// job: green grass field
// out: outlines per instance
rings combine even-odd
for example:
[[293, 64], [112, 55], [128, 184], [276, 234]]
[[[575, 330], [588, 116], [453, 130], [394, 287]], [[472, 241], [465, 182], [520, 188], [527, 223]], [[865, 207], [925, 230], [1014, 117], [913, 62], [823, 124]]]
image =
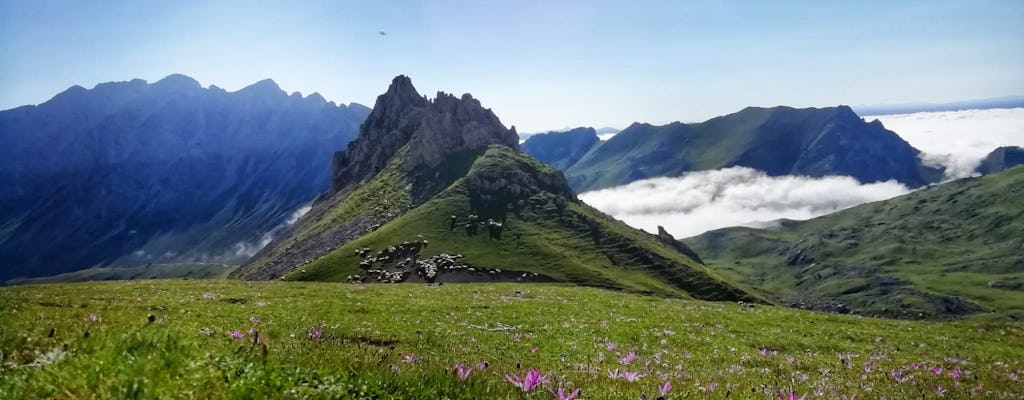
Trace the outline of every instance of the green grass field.
[[[581, 390], [580, 399], [638, 399], [643, 394], [654, 400], [665, 382], [672, 384], [664, 398], [788, 398], [789, 394], [825, 399], [1020, 398], [1024, 395], [1024, 325], [1002, 322], [933, 322], [888, 320], [794, 310], [786, 308], [659, 298], [596, 289], [547, 284], [447, 284], [441, 286], [331, 283], [168, 280], [37, 285], [0, 288], [0, 399], [71, 398], [462, 398], [557, 399], [557, 389]], [[530, 369], [539, 370], [543, 383], [527, 392], [506, 380], [506, 375], [525, 376]], [[462, 374], [452, 370], [462, 364]]]

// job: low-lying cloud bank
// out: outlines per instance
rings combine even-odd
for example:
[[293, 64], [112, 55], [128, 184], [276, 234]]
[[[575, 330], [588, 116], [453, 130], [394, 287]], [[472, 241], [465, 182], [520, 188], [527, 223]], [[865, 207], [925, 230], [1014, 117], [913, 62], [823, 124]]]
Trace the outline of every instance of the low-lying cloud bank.
[[996, 147], [1013, 145], [1024, 146], [1024, 108], [1007, 109], [969, 110], [946, 112], [925, 112], [921, 113], [863, 117], [867, 120], [879, 119], [886, 128], [895, 132], [910, 144], [923, 152], [922, 160], [933, 165], [947, 167], [946, 178], [959, 178], [971, 176], [983, 158]]
[[678, 238], [694, 236], [709, 230], [733, 226], [763, 227], [771, 221], [783, 218], [802, 220], [819, 216], [868, 202], [887, 199], [910, 192], [908, 188], [894, 181], [868, 184], [861, 184], [854, 178], [842, 176], [815, 178], [796, 176], [771, 177], [757, 170], [744, 167], [733, 167], [719, 170], [692, 172], [679, 177], [654, 178], [612, 188], [582, 193], [579, 197], [588, 204], [623, 221], [631, 226], [654, 233], [660, 225]]

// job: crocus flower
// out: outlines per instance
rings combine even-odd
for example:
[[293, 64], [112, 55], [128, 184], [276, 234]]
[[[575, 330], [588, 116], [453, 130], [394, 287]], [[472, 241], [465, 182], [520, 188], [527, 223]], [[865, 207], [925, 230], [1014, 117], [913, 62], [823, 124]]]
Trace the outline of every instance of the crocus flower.
[[258, 324], [260, 321], [260, 319], [255, 316], [251, 316], [249, 319], [250, 322], [254, 324]]
[[101, 319], [95, 314], [91, 314], [88, 316], [88, 320], [92, 322], [97, 322]]
[[796, 392], [792, 391], [787, 394], [779, 394], [779, 399], [782, 400], [804, 400], [806, 396], [806, 394], [803, 396], [798, 396]]
[[944, 370], [943, 367], [939, 366], [940, 367], [934, 367], [929, 369], [933, 374], [937, 376], [942, 374], [943, 370]]
[[235, 339], [243, 339], [245, 335], [243, 332], [236, 330], [231, 333], [231, 337]]
[[658, 389], [660, 396], [663, 396], [667, 395], [670, 390], [671, 390], [672, 386], [671, 382], [667, 381], [658, 388]]
[[457, 376], [460, 381], [464, 381], [468, 379], [472, 371], [472, 368], [468, 368], [461, 364], [457, 364], [452, 367], [453, 371], [455, 371]]
[[614, 369], [616, 370], [609, 370], [608, 373], [610, 379], [616, 379], [620, 377], [621, 377], [620, 373], [618, 369]]
[[543, 377], [539, 371], [531, 368], [523, 378], [513, 375], [506, 375], [506, 380], [516, 386], [520, 388], [525, 392], [530, 392], [535, 388], [547, 382], [547, 379]]
[[718, 385], [716, 382], [709, 382], [705, 388], [705, 397], [711, 396], [709, 395], [714, 392]]
[[484, 361], [481, 361], [476, 364], [476, 367], [477, 369], [482, 371], [488, 368], [490, 364]]
[[314, 340], [319, 339], [322, 335], [322, 330], [314, 327], [315, 328], [310, 328], [308, 331], [308, 335], [309, 339]]
[[405, 354], [407, 355], [403, 355], [403, 362], [412, 364], [416, 362], [417, 360], [416, 356], [413, 354]]
[[934, 388], [934, 392], [939, 395], [943, 395], [947, 392], [946, 391], [942, 386], [935, 386]]
[[639, 378], [639, 372], [626, 371], [621, 374], [622, 378], [626, 380], [628, 382], [634, 382], [638, 380]]
[[572, 400], [576, 398], [580, 393], [580, 389], [578, 388], [570, 393], [566, 394], [564, 390], [560, 388], [556, 393], [557, 400]]
[[950, 373], [953, 379], [957, 379], [961, 378], [963, 374], [961, 370], [958, 368], [955, 369], [950, 371]]
[[636, 358], [636, 356], [635, 352], [631, 351], [619, 360], [621, 365], [628, 365], [632, 363]]

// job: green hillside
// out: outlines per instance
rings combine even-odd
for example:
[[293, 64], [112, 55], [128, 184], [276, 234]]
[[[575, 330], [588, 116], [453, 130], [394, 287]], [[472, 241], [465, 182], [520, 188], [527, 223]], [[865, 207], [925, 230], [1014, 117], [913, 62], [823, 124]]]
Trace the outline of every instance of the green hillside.
[[[1020, 398], [1024, 393], [1020, 380], [1024, 333], [1021, 325], [1007, 322], [917, 322], [876, 319], [744, 304], [657, 298], [596, 289], [547, 284], [352, 285], [336, 283], [209, 281], [188, 280], [17, 286], [0, 288], [0, 399], [246, 399], [271, 398], [338, 399], [556, 399], [556, 391], [581, 389], [580, 400], [658, 398], [658, 388], [670, 383], [665, 399], [777, 399], [793, 393], [807, 398], [907, 399], [942, 398]], [[522, 376], [536, 369], [547, 381], [526, 392], [506, 380], [506, 375]]]
[[794, 306], [900, 317], [1006, 316], [1015, 320], [1024, 317], [1024, 203], [1024, 166], [998, 174], [959, 180], [926, 188], [889, 200], [867, 204], [803, 222], [785, 221], [775, 229], [730, 228], [713, 231], [683, 241], [701, 254], [708, 265], [725, 276], [762, 289], [764, 293]]
[[[359, 265], [363, 257], [355, 253], [365, 247], [375, 251], [407, 242], [426, 240], [429, 244], [410, 256], [419, 259], [445, 254], [462, 254], [462, 263], [475, 269], [473, 273], [463, 272], [460, 279], [477, 281], [500, 280], [530, 272], [529, 279], [558, 281], [652, 293], [688, 296], [716, 300], [751, 300], [745, 293], [724, 282], [705, 267], [661, 243], [653, 236], [631, 228], [577, 201], [557, 171], [509, 148], [495, 145], [487, 149], [472, 165], [467, 174], [430, 200], [381, 227], [288, 274], [286, 279], [305, 280], [344, 280], [352, 275], [367, 274]], [[500, 238], [492, 237], [483, 227], [474, 235], [467, 234], [463, 216], [477, 214], [480, 220], [504, 221]], [[455, 229], [451, 229], [450, 216], [461, 218]]]
[[179, 264], [156, 264], [138, 267], [123, 268], [105, 267], [96, 267], [47, 277], [14, 279], [3, 282], [10, 285], [96, 281], [125, 280], [154, 279], [174, 279], [178, 278], [191, 279], [212, 279], [225, 278], [237, 266], [221, 264], [199, 263], [181, 263]]

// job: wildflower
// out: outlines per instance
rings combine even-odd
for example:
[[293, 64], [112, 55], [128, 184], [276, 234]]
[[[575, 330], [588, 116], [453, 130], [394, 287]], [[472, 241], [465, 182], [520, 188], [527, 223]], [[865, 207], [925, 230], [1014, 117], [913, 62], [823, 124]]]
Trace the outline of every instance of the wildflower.
[[209, 329], [207, 328], [203, 328], [199, 330], [199, 333], [206, 336], [211, 336], [213, 332]]
[[580, 389], [578, 388], [567, 395], [564, 390], [560, 388], [556, 393], [557, 400], [572, 400], [576, 398], [580, 393]]
[[705, 396], [706, 397], [710, 396], [715, 390], [717, 388], [718, 384], [715, 382], [712, 382], [708, 383], [704, 390]]
[[626, 371], [621, 373], [621, 377], [627, 381], [628, 382], [634, 382], [638, 380], [639, 378], [639, 372]]
[[534, 369], [530, 369], [524, 377], [522, 378], [512, 375], [506, 375], [505, 377], [507, 381], [520, 388], [525, 392], [530, 392], [535, 388], [547, 382], [547, 379], [542, 376], [538, 370]]
[[613, 342], [608, 342], [606, 345], [606, 349], [609, 351], [614, 351], [617, 347], [619, 345]]
[[961, 378], [963, 374], [961, 370], [958, 368], [955, 369], [950, 371], [950, 374], [953, 379], [957, 379]]
[[777, 350], [771, 350], [767, 348], [760, 348], [759, 350], [759, 354], [763, 356], [777, 355]]
[[476, 364], [476, 367], [477, 369], [482, 371], [488, 368], [490, 364], [484, 361], [481, 361]]
[[250, 322], [254, 324], [256, 324], [260, 323], [260, 319], [259, 318], [255, 316], [251, 316], [249, 319]]
[[617, 379], [622, 376], [621, 375], [618, 369], [614, 369], [616, 370], [609, 370], [608, 373], [610, 379]]
[[230, 336], [235, 339], [243, 339], [245, 335], [243, 332], [236, 330], [232, 332]]
[[806, 396], [806, 394], [803, 396], [798, 396], [796, 392], [792, 391], [787, 394], [784, 394], [780, 393], [779, 395], [779, 399], [782, 400], [804, 400]]
[[407, 355], [403, 355], [403, 362], [412, 364], [416, 362], [417, 361], [417, 357], [413, 354], [405, 354]]
[[941, 386], [935, 386], [934, 389], [933, 389], [936, 394], [940, 395], [944, 395], [946, 392], [946, 390]]
[[308, 335], [309, 339], [314, 340], [319, 339], [322, 335], [322, 330], [318, 328], [314, 327], [313, 328], [309, 328], [308, 333]]
[[215, 297], [215, 295], [211, 293], [207, 292], [208, 293], [205, 293], [201, 296], [205, 299], [214, 299]]
[[538, 349], [539, 348], [534, 347], [530, 349], [530, 352], [533, 353], [537, 353]]
[[934, 367], [929, 369], [933, 374], [937, 376], [941, 375], [944, 370], [944, 368], [940, 366], [938, 367]]
[[458, 380], [463, 381], [467, 380], [472, 372], [472, 368], [467, 368], [462, 364], [457, 364], [452, 367], [453, 371], [457, 374]]
[[603, 353], [599, 353], [596, 360], [598, 364], [599, 363], [603, 363], [603, 362], [605, 358], [605, 354]]
[[619, 360], [621, 365], [628, 365], [632, 363], [636, 358], [636, 356], [635, 352], [631, 351], [630, 350], [624, 357]]
[[669, 391], [671, 390], [672, 386], [671, 382], [667, 381], [658, 388], [658, 389], [660, 396], [666, 396]]

